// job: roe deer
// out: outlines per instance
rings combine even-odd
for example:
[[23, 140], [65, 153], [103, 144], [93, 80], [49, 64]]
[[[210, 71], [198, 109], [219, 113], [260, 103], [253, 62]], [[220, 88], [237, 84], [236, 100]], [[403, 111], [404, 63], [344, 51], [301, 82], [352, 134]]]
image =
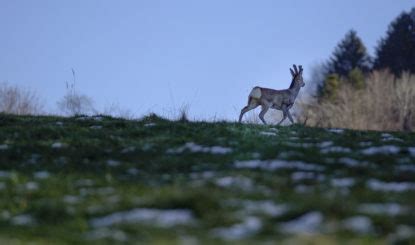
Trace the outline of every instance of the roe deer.
[[239, 118], [239, 122], [241, 122], [243, 115], [247, 112], [261, 105], [262, 108], [260, 114], [259, 112], [259, 117], [264, 124], [266, 124], [264, 117], [269, 108], [280, 110], [283, 112], [283, 117], [277, 125], [279, 125], [288, 117], [292, 124], [294, 121], [289, 111], [289, 110], [293, 105], [301, 87], [305, 86], [302, 75], [303, 69], [301, 65], [300, 65], [298, 70], [296, 65], [293, 65], [294, 70], [290, 68], [291, 76], [292, 74], [292, 81], [290, 86], [288, 89], [280, 90], [268, 89], [270, 88], [254, 87], [251, 91], [248, 100], [248, 105], [244, 107], [241, 111]]

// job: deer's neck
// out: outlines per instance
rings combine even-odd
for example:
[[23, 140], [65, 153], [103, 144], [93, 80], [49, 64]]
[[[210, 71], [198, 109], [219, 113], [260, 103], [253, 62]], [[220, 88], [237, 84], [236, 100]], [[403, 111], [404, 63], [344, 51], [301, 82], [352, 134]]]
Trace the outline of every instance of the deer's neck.
[[296, 98], [298, 94], [301, 87], [299, 85], [295, 84], [295, 85], [288, 89], [290, 91], [291, 95], [293, 98], [294, 99]]

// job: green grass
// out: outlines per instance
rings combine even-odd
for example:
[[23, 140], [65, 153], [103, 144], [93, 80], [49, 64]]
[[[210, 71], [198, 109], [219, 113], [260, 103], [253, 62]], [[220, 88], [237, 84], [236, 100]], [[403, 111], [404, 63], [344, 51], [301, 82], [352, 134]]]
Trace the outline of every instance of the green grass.
[[[384, 132], [318, 129], [296, 125], [285, 127], [240, 124], [224, 122], [172, 122], [153, 115], [139, 120], [126, 120], [103, 116], [85, 117], [12, 116], [1, 114], [0, 119], [0, 244], [93, 244], [136, 243], [179, 244], [187, 242], [248, 244], [265, 242], [321, 244], [346, 243], [356, 244], [415, 243], [415, 133]], [[109, 215], [119, 213], [118, 220], [109, 220]], [[175, 212], [181, 212], [175, 220], [171, 215]]]

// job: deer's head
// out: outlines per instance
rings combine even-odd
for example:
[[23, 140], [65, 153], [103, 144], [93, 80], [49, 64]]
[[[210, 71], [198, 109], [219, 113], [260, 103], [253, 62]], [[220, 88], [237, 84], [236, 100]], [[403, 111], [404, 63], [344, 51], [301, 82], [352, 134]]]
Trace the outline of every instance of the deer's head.
[[304, 87], [305, 85], [302, 74], [303, 73], [303, 69], [301, 65], [299, 65], [299, 69], [296, 68], [298, 67], [294, 64], [293, 66], [294, 70], [290, 68], [290, 70], [292, 77], [294, 83], [292, 84], [295, 84], [300, 87]]

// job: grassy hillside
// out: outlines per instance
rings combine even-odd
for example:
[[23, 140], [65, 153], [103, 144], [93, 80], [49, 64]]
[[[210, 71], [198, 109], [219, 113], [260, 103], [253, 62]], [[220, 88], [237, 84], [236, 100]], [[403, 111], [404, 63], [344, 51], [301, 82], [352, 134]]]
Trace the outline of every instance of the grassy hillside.
[[309, 128], [299, 126], [279, 127], [218, 122], [172, 122], [153, 116], [138, 120], [125, 120], [101, 116], [65, 118], [0, 115], [0, 244], [17, 244], [31, 242], [42, 244], [78, 243], [99, 244], [154, 242], [164, 244], [222, 243], [249, 244], [268, 241], [291, 242], [314, 242], [319, 244], [339, 242], [381, 243], [400, 242], [415, 243], [415, 133], [391, 133]]

